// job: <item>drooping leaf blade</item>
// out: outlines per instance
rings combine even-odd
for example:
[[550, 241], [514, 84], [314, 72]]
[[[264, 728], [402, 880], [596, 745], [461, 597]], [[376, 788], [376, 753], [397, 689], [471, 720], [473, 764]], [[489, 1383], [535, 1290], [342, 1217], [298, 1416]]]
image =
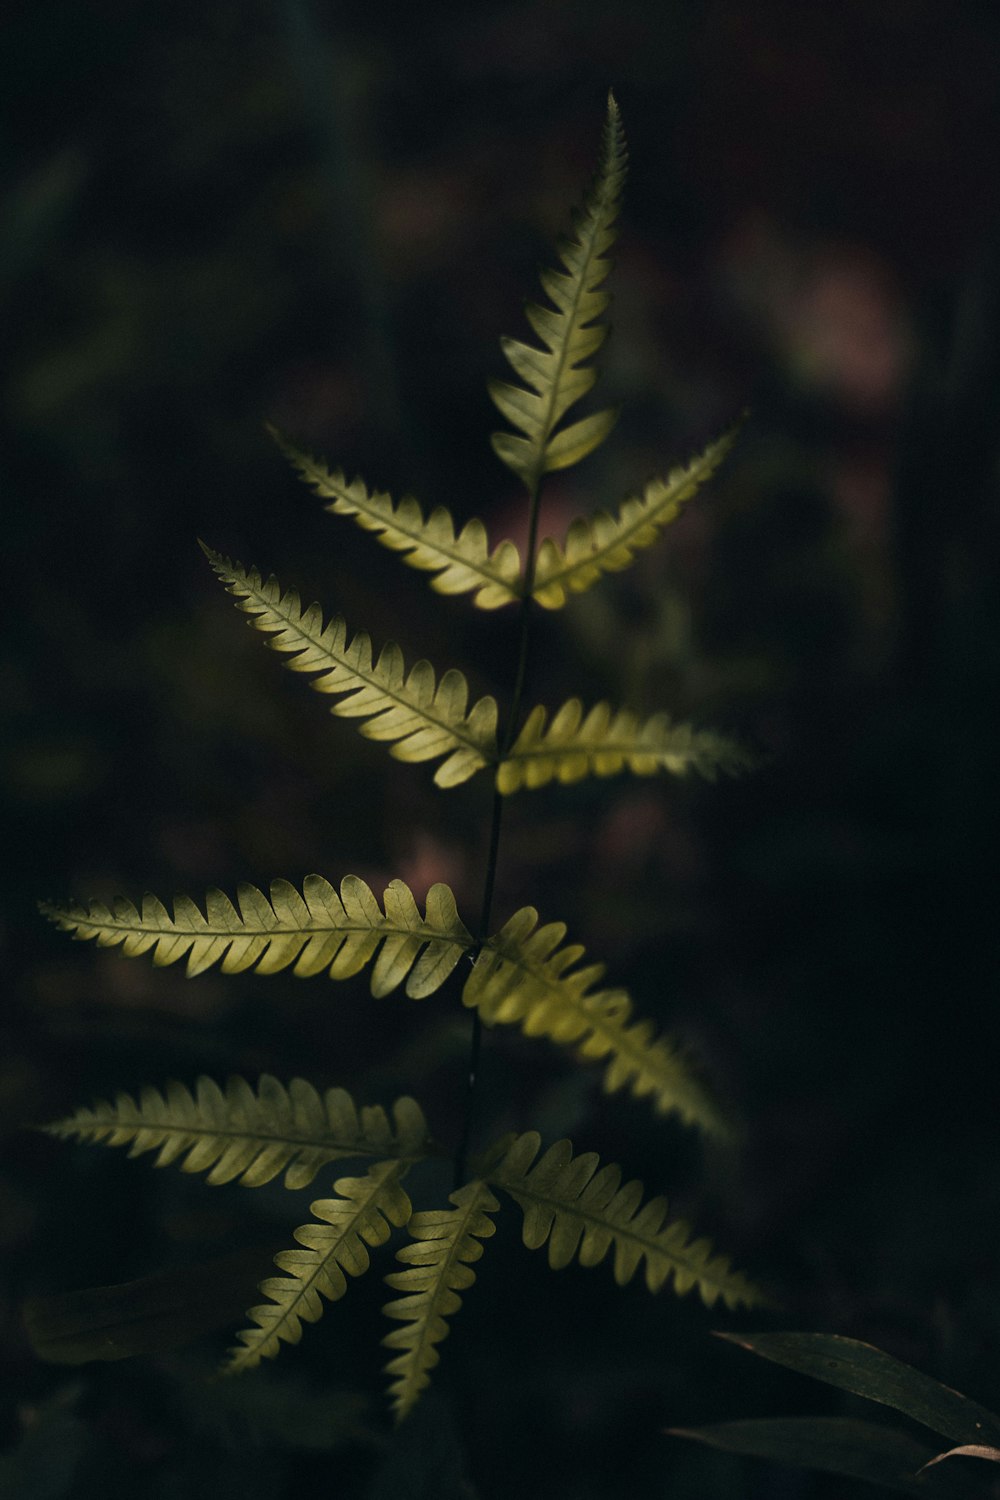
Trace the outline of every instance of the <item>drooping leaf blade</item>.
[[720, 1333], [716, 1336], [762, 1357], [846, 1391], [893, 1408], [934, 1431], [961, 1444], [986, 1443], [1000, 1446], [1000, 1417], [961, 1394], [868, 1343], [837, 1335], [793, 1333], [736, 1334]]
[[493, 380], [488, 387], [494, 403], [520, 435], [495, 433], [492, 440], [495, 453], [533, 491], [545, 472], [573, 465], [601, 444], [612, 426], [616, 414], [606, 409], [558, 430], [567, 412], [595, 383], [596, 371], [587, 363], [602, 344], [608, 328], [600, 322], [611, 298], [603, 285], [611, 267], [607, 255], [613, 242], [628, 158], [618, 104], [610, 94], [597, 171], [569, 234], [557, 244], [562, 270], [543, 269], [540, 280], [551, 305], [528, 304], [525, 312], [542, 347], [511, 339], [501, 340], [502, 350], [521, 384]]
[[628, 497], [620, 506], [616, 517], [602, 510], [572, 522], [562, 544], [546, 536], [540, 544], [535, 565], [532, 596], [542, 607], [554, 610], [563, 607], [570, 594], [585, 592], [606, 573], [621, 571], [631, 565], [637, 552], [656, 543], [663, 528], [678, 518], [684, 506], [717, 469], [731, 449], [740, 428], [734, 427], [685, 466], [674, 468], [665, 479], [656, 478], [647, 483], [641, 495]]
[[904, 1431], [874, 1423], [837, 1417], [797, 1417], [726, 1422], [695, 1429], [669, 1429], [671, 1435], [693, 1439], [716, 1449], [861, 1480], [910, 1496], [967, 1496], [968, 1487], [938, 1486], [916, 1476], [933, 1455], [931, 1450]]
[[338, 892], [325, 878], [313, 874], [305, 878], [301, 895], [287, 880], [272, 881], [269, 900], [252, 884], [239, 885], [236, 905], [219, 889], [208, 890], [204, 912], [188, 895], [175, 897], [173, 917], [158, 897], [147, 893], [140, 909], [123, 897], [110, 906], [100, 901], [62, 906], [40, 902], [42, 914], [79, 940], [94, 940], [102, 947], [122, 946], [127, 957], [151, 952], [154, 964], [162, 967], [187, 958], [187, 976], [197, 975], [217, 964], [228, 974], [251, 970], [270, 975], [292, 966], [296, 977], [309, 977], [326, 971], [332, 979], [346, 979], [361, 971], [378, 952], [371, 975], [372, 994], [382, 997], [403, 983], [411, 998], [423, 998], [438, 989], [474, 941], [459, 918], [451, 889], [440, 882], [429, 889], [422, 919], [410, 889], [400, 880], [391, 881], [383, 896], [383, 911], [369, 886], [359, 876], [345, 875]]
[[549, 719], [543, 706], [533, 708], [516, 739], [497, 767], [496, 788], [505, 795], [521, 789], [542, 787], [555, 778], [566, 785], [592, 775], [609, 777], [627, 769], [638, 776], [668, 772], [681, 776], [693, 770], [714, 781], [720, 771], [733, 775], [753, 765], [753, 758], [735, 742], [715, 731], [697, 730], [687, 724], [673, 724], [665, 713], [657, 714], [643, 721], [629, 710], [613, 711], [605, 701], [585, 712], [579, 699], [571, 698]]
[[267, 1184], [284, 1171], [284, 1185], [291, 1190], [308, 1186], [322, 1167], [341, 1158], [374, 1157], [411, 1161], [429, 1154], [429, 1131], [422, 1111], [416, 1101], [406, 1095], [396, 1100], [389, 1114], [380, 1105], [358, 1108], [344, 1088], [331, 1088], [322, 1093], [303, 1079], [292, 1079], [287, 1087], [266, 1073], [260, 1077], [256, 1091], [240, 1076], [230, 1076], [224, 1089], [207, 1077], [198, 1078], [194, 1091], [173, 1080], [160, 1090], [147, 1085], [137, 1099], [121, 1091], [113, 1102], [101, 1101], [43, 1128], [54, 1137], [117, 1147], [128, 1146], [131, 1158], [156, 1150], [155, 1167], [176, 1163], [185, 1173], [206, 1173], [210, 1186], [236, 1181], [251, 1188]]
[[383, 1339], [383, 1345], [397, 1352], [385, 1368], [392, 1377], [390, 1393], [397, 1419], [405, 1417], [430, 1381], [430, 1372], [440, 1360], [436, 1346], [448, 1335], [448, 1320], [462, 1307], [461, 1295], [476, 1281], [471, 1265], [483, 1255], [482, 1241], [496, 1232], [491, 1216], [500, 1206], [484, 1182], [478, 1181], [467, 1184], [450, 1195], [451, 1209], [415, 1213], [407, 1227], [412, 1240], [397, 1251], [397, 1258], [406, 1268], [385, 1277], [387, 1284], [405, 1295], [384, 1305], [384, 1313], [402, 1324]]
[[362, 631], [349, 640], [344, 618], [335, 615], [324, 625], [321, 608], [315, 603], [304, 610], [296, 590], [283, 591], [273, 576], [265, 581], [256, 569], [248, 570], [204, 547], [212, 566], [253, 626], [267, 636], [270, 647], [286, 655], [286, 665], [295, 671], [312, 673], [311, 686], [319, 692], [340, 697], [329, 710], [339, 716], [365, 719], [359, 731], [368, 738], [391, 744], [390, 753], [401, 761], [418, 762], [444, 757], [433, 778], [440, 787], [456, 786], [496, 759], [497, 704], [491, 696], [481, 697], [469, 708], [469, 686], [462, 672], [449, 668], [438, 681], [431, 663], [419, 659], [407, 673], [400, 646], [389, 641], [374, 661], [370, 636]]
[[398, 553], [409, 566], [436, 575], [429, 580], [433, 589], [447, 596], [475, 591], [474, 604], [482, 610], [494, 610], [519, 598], [522, 562], [515, 544], [506, 539], [491, 551], [485, 526], [478, 518], [471, 519], [457, 533], [451, 514], [443, 507], [435, 507], [425, 519], [420, 504], [411, 496], [405, 496], [395, 505], [387, 493], [369, 490], [358, 477], [349, 483], [341, 470], [331, 470], [315, 458], [299, 450], [272, 428], [276, 441], [303, 478], [328, 504], [324, 507], [329, 513], [352, 517], [360, 527], [374, 534], [382, 545]]
[[242, 1314], [273, 1257], [275, 1247], [246, 1248], [197, 1264], [153, 1273], [130, 1282], [31, 1297], [24, 1304], [24, 1322], [32, 1348], [40, 1358], [53, 1362], [74, 1365], [94, 1361], [114, 1361], [184, 1347], [209, 1331], [229, 1326]]
[[597, 1153], [574, 1154], [571, 1142], [562, 1139], [539, 1156], [542, 1140], [533, 1130], [501, 1143], [493, 1161], [488, 1154], [478, 1167], [487, 1182], [512, 1196], [524, 1212], [523, 1241], [531, 1249], [547, 1248], [550, 1267], [557, 1270], [576, 1260], [587, 1267], [599, 1265], [612, 1252], [614, 1279], [620, 1287], [628, 1283], [642, 1266], [647, 1289], [655, 1293], [669, 1282], [679, 1296], [695, 1288], [709, 1307], [721, 1300], [729, 1307], [752, 1306], [764, 1300], [761, 1293], [704, 1239], [692, 1240], [689, 1226], [681, 1220], [668, 1221], [666, 1200], [659, 1196], [643, 1202], [644, 1186], [634, 1179], [622, 1185], [620, 1168], [614, 1164], [601, 1167]]
[[518, 1024], [528, 1036], [545, 1036], [562, 1045], [576, 1047], [584, 1059], [608, 1059], [603, 1086], [610, 1093], [627, 1085], [635, 1097], [650, 1097], [658, 1113], [676, 1112], [685, 1121], [721, 1137], [728, 1133], [726, 1125], [709, 1094], [666, 1040], [655, 1036], [651, 1022], [633, 1020], [632, 1000], [623, 989], [595, 989], [605, 974], [604, 964], [580, 965], [586, 950], [579, 944], [563, 945], [567, 927], [560, 922], [538, 926], [538, 913], [534, 907], [521, 908], [482, 948], [463, 989], [463, 1005], [477, 1009], [486, 1025]]
[[982, 1444], [963, 1444], [938, 1454], [927, 1463], [920, 1472], [933, 1468], [948, 1459], [956, 1457], [973, 1457], [994, 1463], [1000, 1463], [1000, 1448]]
[[399, 1160], [376, 1163], [363, 1178], [340, 1178], [333, 1186], [338, 1198], [317, 1200], [309, 1206], [316, 1220], [296, 1229], [294, 1237], [301, 1248], [282, 1251], [275, 1258], [275, 1265], [286, 1274], [263, 1281], [258, 1289], [270, 1300], [249, 1310], [247, 1315], [255, 1326], [241, 1331], [225, 1366], [225, 1373], [235, 1373], [255, 1367], [263, 1358], [275, 1358], [282, 1342], [297, 1344], [302, 1336], [302, 1322], [315, 1322], [322, 1315], [324, 1300], [337, 1301], [346, 1293], [348, 1277], [360, 1277], [370, 1267], [369, 1247], [378, 1247], [390, 1237], [392, 1227], [403, 1227], [411, 1217], [412, 1205], [400, 1182], [407, 1165]]

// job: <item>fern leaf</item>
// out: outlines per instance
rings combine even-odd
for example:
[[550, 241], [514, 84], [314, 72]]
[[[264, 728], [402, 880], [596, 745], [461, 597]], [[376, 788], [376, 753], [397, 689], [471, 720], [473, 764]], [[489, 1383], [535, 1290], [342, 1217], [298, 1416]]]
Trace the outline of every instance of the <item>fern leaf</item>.
[[666, 1040], [655, 1037], [650, 1021], [631, 1021], [632, 1001], [623, 989], [594, 989], [606, 971], [602, 963], [578, 967], [585, 951], [582, 945], [564, 945], [565, 923], [552, 923], [539, 927], [537, 910], [524, 906], [483, 946], [463, 989], [463, 1004], [477, 1009], [486, 1025], [518, 1024], [527, 1036], [545, 1036], [563, 1045], [578, 1046], [583, 1058], [608, 1060], [603, 1086], [608, 1093], [628, 1085], [635, 1097], [650, 1096], [657, 1113], [677, 1112], [684, 1121], [721, 1137], [729, 1132], [710, 1098]]
[[563, 270], [542, 270], [541, 283], [552, 307], [529, 303], [525, 313], [543, 347], [503, 338], [500, 346], [521, 384], [491, 380], [488, 391], [499, 410], [522, 436], [497, 432], [492, 439], [494, 452], [533, 491], [545, 472], [572, 466], [600, 445], [612, 427], [617, 413], [606, 409], [556, 431], [569, 409], [595, 385], [596, 370], [586, 363], [602, 345], [608, 328], [598, 322], [611, 300], [603, 285], [611, 266], [606, 254], [613, 242], [627, 160], [624, 135], [617, 103], [610, 95], [597, 173], [580, 211], [574, 216], [573, 230], [557, 247]]
[[273, 576], [265, 582], [257, 570], [248, 571], [205, 548], [210, 564], [256, 628], [267, 635], [271, 648], [290, 655], [286, 664], [294, 671], [314, 673], [311, 684], [318, 692], [346, 696], [330, 707], [335, 715], [366, 719], [359, 731], [370, 739], [391, 743], [391, 754], [402, 761], [417, 762], [445, 757], [433, 779], [441, 787], [456, 786], [496, 759], [497, 704], [491, 696], [480, 698], [468, 709], [469, 686], [462, 672], [449, 668], [437, 682], [432, 664], [420, 659], [407, 673], [399, 646], [389, 641], [373, 663], [371, 639], [362, 631], [349, 640], [344, 619], [336, 615], [324, 626], [321, 608], [315, 603], [304, 609], [295, 590], [283, 592]]
[[360, 527], [375, 534], [382, 545], [400, 554], [410, 567], [435, 574], [430, 586], [443, 595], [457, 595], [475, 590], [475, 606], [490, 611], [513, 601], [520, 596], [521, 561], [516, 544], [506, 539], [490, 551], [486, 528], [479, 518], [470, 519], [457, 534], [449, 510], [436, 506], [425, 519], [420, 504], [411, 496], [404, 496], [395, 507], [389, 494], [369, 490], [358, 477], [349, 483], [342, 470], [330, 471], [323, 463], [296, 448], [273, 428], [269, 429], [302, 478], [329, 503], [324, 508], [332, 514], [353, 517]]
[[231, 1350], [225, 1373], [234, 1373], [255, 1367], [262, 1359], [276, 1356], [283, 1341], [294, 1345], [302, 1339], [302, 1322], [316, 1322], [323, 1312], [323, 1299], [336, 1302], [346, 1293], [347, 1277], [358, 1277], [370, 1268], [368, 1248], [382, 1245], [391, 1235], [391, 1226], [403, 1227], [411, 1217], [412, 1207], [400, 1181], [407, 1165], [396, 1160], [375, 1164], [363, 1178], [340, 1178], [333, 1186], [339, 1197], [314, 1201], [309, 1207], [317, 1222], [298, 1227], [293, 1235], [301, 1248], [279, 1252], [274, 1263], [286, 1274], [263, 1281], [258, 1289], [270, 1300], [249, 1310], [247, 1317], [256, 1325], [237, 1334], [241, 1346]]
[[166, 966], [186, 957], [189, 978], [219, 964], [224, 974], [250, 970], [271, 975], [291, 966], [299, 978], [327, 971], [331, 979], [345, 979], [359, 972], [380, 950], [372, 971], [371, 990], [379, 998], [403, 983], [410, 998], [423, 998], [439, 988], [473, 940], [460, 919], [450, 887], [437, 883], [428, 891], [423, 919], [410, 890], [402, 880], [393, 880], [383, 894], [384, 913], [369, 886], [359, 876], [344, 876], [339, 893], [322, 877], [310, 874], [303, 883], [302, 894], [286, 880], [276, 879], [270, 885], [270, 901], [252, 884], [240, 884], [237, 895], [239, 910], [220, 889], [208, 890], [204, 913], [188, 895], [175, 897], [173, 918], [156, 895], [145, 894], [140, 912], [132, 902], [120, 897], [112, 908], [99, 901], [62, 907], [42, 902], [39, 910], [61, 929], [106, 948], [121, 945], [127, 957], [152, 952], [154, 965]]
[[524, 1212], [523, 1241], [532, 1250], [548, 1245], [549, 1266], [558, 1270], [576, 1259], [586, 1267], [598, 1265], [612, 1249], [615, 1282], [626, 1285], [643, 1263], [646, 1286], [655, 1294], [670, 1280], [679, 1296], [696, 1287], [708, 1307], [720, 1300], [731, 1308], [760, 1304], [764, 1299], [759, 1291], [704, 1239], [691, 1240], [689, 1227], [681, 1220], [668, 1221], [666, 1200], [659, 1196], [643, 1202], [644, 1186], [637, 1180], [621, 1183], [621, 1170], [616, 1164], [600, 1167], [597, 1153], [574, 1154], [569, 1140], [558, 1141], [536, 1161], [542, 1141], [535, 1131], [513, 1138], [495, 1165], [483, 1167], [486, 1181], [513, 1196]]
[[626, 767], [636, 775], [651, 775], [664, 771], [680, 775], [694, 769], [713, 781], [720, 770], [733, 774], [752, 765], [752, 758], [734, 742], [713, 731], [696, 730], [687, 724], [672, 724], [667, 714], [659, 713], [643, 722], [629, 710], [612, 711], [606, 702], [600, 702], [585, 714], [580, 699], [572, 698], [557, 711], [547, 728], [547, 710], [539, 705], [532, 710], [518, 736], [497, 769], [496, 786], [505, 795], [524, 787], [539, 788], [555, 778], [562, 783], [572, 783], [589, 775], [612, 776]]
[[589, 517], [574, 520], [562, 545], [546, 537], [538, 548], [531, 596], [543, 607], [556, 610], [565, 604], [569, 593], [586, 592], [603, 574], [623, 570], [633, 562], [635, 553], [654, 544], [663, 528], [678, 518], [683, 507], [718, 468], [734, 444], [739, 429], [737, 425], [685, 466], [673, 469], [666, 479], [653, 479], [645, 487], [641, 496], [631, 496], [620, 505], [617, 518], [600, 509]]
[[385, 1315], [404, 1324], [383, 1338], [384, 1346], [400, 1351], [385, 1368], [393, 1378], [390, 1393], [398, 1420], [405, 1417], [427, 1385], [440, 1357], [436, 1347], [448, 1333], [447, 1321], [463, 1305], [459, 1293], [467, 1290], [476, 1280], [471, 1264], [483, 1254], [482, 1240], [494, 1234], [495, 1226], [489, 1215], [498, 1211], [499, 1203], [483, 1182], [471, 1182], [450, 1195], [451, 1210], [416, 1212], [407, 1226], [412, 1240], [397, 1251], [397, 1258], [407, 1269], [386, 1276], [387, 1285], [406, 1294], [384, 1306]]
[[291, 1190], [308, 1186], [322, 1166], [343, 1158], [374, 1156], [413, 1160], [429, 1154], [427, 1123], [416, 1100], [403, 1096], [392, 1107], [392, 1120], [381, 1106], [365, 1106], [359, 1111], [347, 1091], [334, 1087], [321, 1094], [304, 1079], [292, 1079], [287, 1087], [270, 1075], [261, 1075], [256, 1092], [241, 1076], [230, 1077], [224, 1089], [207, 1077], [198, 1078], [194, 1092], [172, 1080], [162, 1089], [143, 1087], [137, 1103], [128, 1093], [118, 1093], [113, 1103], [103, 1101], [43, 1128], [55, 1137], [111, 1146], [130, 1146], [129, 1157], [157, 1150], [156, 1168], [176, 1162], [185, 1173], [208, 1173], [207, 1181], [214, 1186], [236, 1180], [244, 1186], [259, 1187], [285, 1172], [284, 1185]]

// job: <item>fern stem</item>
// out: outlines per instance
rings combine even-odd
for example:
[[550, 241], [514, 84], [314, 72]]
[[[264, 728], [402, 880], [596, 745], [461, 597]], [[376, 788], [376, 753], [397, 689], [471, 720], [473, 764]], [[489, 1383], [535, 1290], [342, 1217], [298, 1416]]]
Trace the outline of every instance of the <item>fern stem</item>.
[[[527, 667], [539, 517], [539, 481], [537, 476], [528, 488], [530, 509], [528, 538], [523, 587], [518, 616], [518, 653], [510, 709], [500, 744], [499, 760], [506, 756], [516, 736]], [[482, 1044], [482, 1025], [478, 1009], [473, 1009], [470, 1039], [468, 1078], [463, 1123], [455, 1160], [455, 1190], [463, 1184], [477, 1101], [479, 1069]], [[476, 947], [470, 956], [474, 961], [488, 937], [498, 861], [501, 830], [505, 799], [499, 791], [494, 790], [489, 846], [479, 922], [476, 931]]]
[[530, 510], [528, 539], [523, 588], [518, 617], [519, 633], [518, 656], [510, 709], [501, 743], [501, 760], [508, 752], [518, 731], [518, 721], [526, 674], [536, 561], [537, 539], [539, 516], [539, 482], [537, 478], [529, 489]]
[[479, 1012], [474, 1010], [472, 1016], [466, 1097], [461, 1136], [455, 1156], [453, 1191], [457, 1191], [464, 1184], [466, 1175], [466, 1164], [475, 1116], [478, 1097], [478, 1079], [482, 1040], [482, 1025]]

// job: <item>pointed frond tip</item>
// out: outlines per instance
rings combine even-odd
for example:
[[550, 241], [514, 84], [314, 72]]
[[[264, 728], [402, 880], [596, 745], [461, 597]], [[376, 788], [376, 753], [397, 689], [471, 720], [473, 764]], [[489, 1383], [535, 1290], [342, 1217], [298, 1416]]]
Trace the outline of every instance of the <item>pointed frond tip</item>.
[[375, 1164], [363, 1178], [340, 1178], [333, 1186], [339, 1197], [318, 1200], [309, 1205], [316, 1221], [297, 1228], [294, 1237], [301, 1248], [279, 1252], [274, 1263], [285, 1274], [262, 1281], [259, 1290], [269, 1301], [250, 1309], [247, 1316], [255, 1326], [238, 1333], [239, 1345], [231, 1350], [223, 1373], [234, 1374], [257, 1366], [263, 1358], [275, 1358], [283, 1342], [297, 1344], [301, 1339], [303, 1322], [316, 1322], [322, 1314], [325, 1300], [336, 1301], [345, 1295], [348, 1277], [359, 1277], [370, 1268], [369, 1249], [386, 1243], [393, 1227], [401, 1228], [411, 1219], [412, 1205], [400, 1182], [407, 1166], [395, 1160]]
[[626, 569], [634, 560], [636, 553], [656, 543], [663, 528], [678, 518], [684, 506], [718, 468], [730, 451], [742, 425], [742, 419], [689, 463], [671, 470], [666, 479], [656, 478], [646, 484], [641, 496], [631, 496], [620, 505], [617, 518], [602, 510], [572, 522], [562, 545], [547, 536], [539, 546], [531, 595], [544, 609], [561, 609], [571, 593], [583, 593], [605, 574]]
[[569, 409], [593, 388], [598, 374], [589, 361], [605, 340], [608, 325], [599, 322], [611, 299], [603, 284], [612, 266], [607, 256], [616, 234], [615, 228], [628, 160], [618, 104], [610, 96], [597, 171], [580, 210], [573, 215], [572, 231], [557, 244], [562, 270], [542, 270], [541, 284], [551, 306], [528, 303], [524, 312], [542, 347], [507, 338], [501, 340], [502, 350], [520, 383], [493, 380], [488, 387], [493, 402], [521, 436], [505, 432], [493, 434], [492, 445], [498, 457], [533, 491], [544, 473], [572, 466], [598, 447], [611, 430], [618, 413], [608, 408], [560, 428]]
[[397, 1419], [405, 1418], [428, 1383], [439, 1358], [436, 1346], [448, 1335], [448, 1320], [462, 1307], [461, 1295], [476, 1281], [471, 1265], [484, 1253], [481, 1241], [494, 1235], [495, 1225], [490, 1217], [500, 1205], [484, 1182], [471, 1182], [450, 1195], [451, 1209], [415, 1213], [407, 1227], [412, 1240], [397, 1251], [397, 1259], [407, 1268], [386, 1276], [387, 1285], [405, 1294], [383, 1306], [386, 1315], [402, 1324], [383, 1339], [383, 1345], [398, 1352], [386, 1366], [386, 1373], [392, 1377], [390, 1393]]
[[610, 1093], [628, 1085], [634, 1097], [649, 1097], [658, 1113], [676, 1112], [682, 1120], [722, 1139], [731, 1132], [710, 1096], [668, 1041], [656, 1037], [651, 1021], [633, 1019], [632, 1001], [624, 989], [595, 989], [606, 971], [603, 964], [580, 965], [586, 951], [581, 944], [564, 944], [567, 929], [562, 922], [538, 926], [538, 913], [533, 907], [523, 907], [483, 947], [463, 988], [463, 1005], [477, 1009], [486, 1025], [518, 1024], [526, 1036], [545, 1036], [560, 1044], [578, 1048], [582, 1059], [608, 1059], [603, 1087]]
[[296, 448], [274, 427], [268, 429], [301, 477], [328, 503], [324, 508], [332, 514], [352, 517], [360, 527], [373, 533], [382, 545], [400, 554], [404, 562], [413, 568], [437, 575], [430, 579], [431, 587], [445, 596], [475, 591], [474, 604], [482, 610], [493, 610], [520, 598], [521, 560], [515, 543], [505, 539], [491, 551], [484, 523], [476, 517], [468, 521], [457, 534], [451, 514], [443, 507], [435, 507], [425, 519], [420, 504], [411, 496], [405, 496], [395, 505], [387, 493], [369, 490], [359, 477], [348, 483], [342, 470], [330, 470], [320, 461]]
[[433, 776], [439, 787], [456, 786], [496, 759], [497, 702], [491, 696], [481, 697], [468, 709], [469, 686], [462, 672], [449, 668], [438, 682], [432, 665], [419, 659], [407, 674], [400, 646], [388, 641], [374, 663], [370, 636], [360, 631], [349, 641], [345, 619], [334, 615], [325, 626], [320, 605], [313, 603], [304, 610], [295, 589], [282, 592], [278, 582], [202, 547], [213, 568], [255, 628], [265, 634], [272, 649], [287, 654], [286, 664], [294, 671], [312, 673], [311, 686], [322, 694], [347, 695], [329, 706], [333, 714], [367, 720], [358, 728], [365, 737], [391, 744], [390, 753], [400, 761], [417, 762], [446, 757]]
[[542, 1141], [535, 1131], [500, 1142], [491, 1162], [488, 1156], [478, 1167], [487, 1182], [512, 1196], [524, 1212], [523, 1241], [531, 1250], [547, 1246], [550, 1267], [558, 1270], [575, 1260], [587, 1267], [599, 1265], [612, 1250], [614, 1278], [618, 1285], [627, 1285], [642, 1264], [647, 1288], [655, 1294], [669, 1281], [679, 1296], [695, 1288], [708, 1307], [722, 1300], [729, 1308], [760, 1305], [767, 1299], [743, 1274], [733, 1271], [727, 1257], [715, 1253], [708, 1239], [692, 1240], [689, 1226], [681, 1220], [668, 1221], [666, 1200], [659, 1196], [643, 1202], [644, 1189], [640, 1181], [621, 1182], [621, 1169], [616, 1165], [601, 1166], [596, 1152], [574, 1156], [571, 1142], [562, 1139], [538, 1157]]
[[270, 901], [254, 885], [240, 884], [237, 895], [239, 911], [220, 889], [208, 890], [204, 912], [188, 895], [175, 896], [173, 918], [156, 895], [145, 894], [141, 910], [123, 897], [110, 907], [101, 901], [64, 906], [41, 903], [42, 914], [79, 940], [93, 940], [103, 947], [122, 946], [127, 957], [151, 952], [154, 964], [165, 967], [186, 957], [189, 978], [219, 964], [224, 974], [250, 970], [269, 975], [292, 966], [295, 976], [309, 977], [326, 971], [331, 979], [346, 979], [361, 971], [380, 949], [371, 975], [371, 993], [384, 997], [404, 981], [407, 995], [419, 1000], [437, 990], [474, 942], [458, 915], [451, 888], [439, 883], [429, 888], [423, 919], [406, 883], [394, 879], [383, 893], [384, 912], [367, 883], [353, 874], [343, 878], [339, 893], [321, 876], [309, 875], [301, 892], [281, 878], [270, 883]]
[[380, 1106], [357, 1107], [345, 1089], [331, 1088], [322, 1093], [306, 1081], [295, 1077], [286, 1086], [267, 1074], [260, 1076], [256, 1092], [241, 1076], [229, 1077], [224, 1089], [207, 1077], [198, 1078], [194, 1091], [173, 1080], [162, 1089], [143, 1087], [137, 1101], [127, 1093], [118, 1093], [113, 1103], [102, 1101], [42, 1128], [53, 1137], [116, 1147], [128, 1146], [130, 1158], [156, 1150], [155, 1167], [177, 1164], [184, 1173], [208, 1172], [207, 1182], [214, 1186], [234, 1181], [253, 1188], [270, 1182], [283, 1171], [286, 1189], [306, 1188], [323, 1166], [340, 1159], [373, 1156], [409, 1160], [425, 1157], [430, 1151], [427, 1122], [417, 1102], [406, 1095], [395, 1101], [390, 1115]]
[[638, 776], [666, 772], [681, 775], [693, 770], [714, 781], [720, 771], [733, 775], [753, 767], [756, 759], [735, 742], [715, 732], [698, 730], [687, 724], [672, 724], [667, 714], [656, 714], [644, 722], [627, 710], [612, 711], [606, 702], [598, 703], [585, 714], [580, 700], [573, 698], [564, 703], [547, 727], [547, 709], [536, 706], [496, 771], [496, 787], [502, 794], [544, 786], [554, 778], [567, 785], [592, 775], [600, 777], [614, 775], [626, 768]]

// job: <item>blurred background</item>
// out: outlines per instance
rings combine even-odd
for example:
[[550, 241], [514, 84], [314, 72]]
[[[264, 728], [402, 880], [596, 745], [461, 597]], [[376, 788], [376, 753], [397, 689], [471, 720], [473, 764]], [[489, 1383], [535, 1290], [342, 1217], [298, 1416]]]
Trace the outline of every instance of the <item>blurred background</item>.
[[[838, 7], [746, 0], [531, 0], [350, 8], [325, 0], [160, 5], [36, 0], [7, 8], [2, 59], [3, 514], [8, 605], [0, 655], [0, 759], [7, 830], [0, 935], [6, 979], [0, 1022], [0, 1476], [17, 1496], [287, 1496], [317, 1482], [345, 1496], [846, 1496], [850, 1485], [696, 1450], [662, 1429], [731, 1418], [854, 1408], [709, 1337], [711, 1327], [813, 1327], [869, 1340], [990, 1404], [1000, 1403], [994, 766], [1000, 645], [997, 544], [1000, 11], [965, 1], [844, 0]], [[465, 669], [476, 692], [510, 692], [515, 622], [444, 598], [294, 480], [263, 422], [371, 484], [487, 520], [492, 540], [525, 534], [523, 495], [487, 446], [498, 423], [484, 381], [506, 373], [497, 339], [528, 334], [521, 307], [594, 166], [609, 84], [617, 90], [632, 154], [599, 395], [623, 406], [609, 443], [546, 488], [543, 530], [619, 500], [751, 411], [735, 453], [715, 483], [637, 564], [537, 624], [528, 701], [609, 700], [735, 733], [765, 757], [757, 774], [717, 785], [625, 778], [521, 794], [507, 808], [494, 912], [536, 903], [681, 1041], [744, 1125], [739, 1150], [713, 1152], [545, 1044], [489, 1037], [482, 1079], [481, 1129], [568, 1134], [663, 1192], [782, 1300], [781, 1312], [741, 1319], [528, 1255], [509, 1208], [445, 1346], [432, 1397], [396, 1435], [384, 1419], [379, 1278], [370, 1274], [273, 1368], [233, 1384], [205, 1384], [239, 1317], [209, 1297], [181, 1350], [162, 1329], [137, 1361], [66, 1366], [39, 1359], [23, 1326], [24, 1300], [170, 1272], [260, 1246], [251, 1285], [317, 1194], [225, 1188], [25, 1131], [96, 1097], [178, 1076], [274, 1073], [347, 1086], [365, 1103], [413, 1091], [446, 1142], [461, 1123], [468, 1024], [450, 987], [418, 1006], [319, 980], [184, 975], [70, 943], [36, 915], [35, 900], [142, 895], [320, 874], [452, 884], [464, 914], [478, 910], [491, 799], [482, 778], [446, 795], [343, 724], [247, 628], [198, 553], [197, 536], [416, 656]]]

